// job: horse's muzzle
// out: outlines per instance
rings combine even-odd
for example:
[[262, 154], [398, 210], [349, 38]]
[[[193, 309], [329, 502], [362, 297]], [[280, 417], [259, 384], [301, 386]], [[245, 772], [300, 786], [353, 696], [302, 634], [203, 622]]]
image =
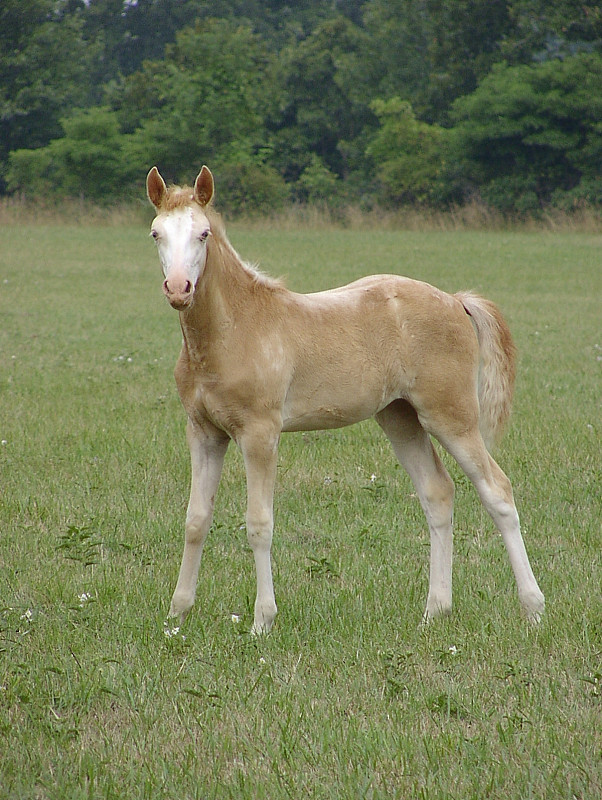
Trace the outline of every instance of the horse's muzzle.
[[163, 291], [167, 299], [172, 307], [180, 311], [190, 307], [193, 300], [194, 288], [190, 280], [180, 281], [176, 280], [165, 280], [163, 284]]

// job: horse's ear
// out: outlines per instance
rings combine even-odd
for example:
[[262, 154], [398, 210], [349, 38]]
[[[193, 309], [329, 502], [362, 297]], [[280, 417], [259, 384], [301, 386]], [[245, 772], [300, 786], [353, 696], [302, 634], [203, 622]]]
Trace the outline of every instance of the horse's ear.
[[159, 209], [166, 193], [166, 185], [156, 166], [154, 166], [148, 173], [146, 182], [148, 198], [155, 208]]
[[194, 188], [194, 199], [202, 206], [206, 206], [212, 199], [214, 192], [214, 183], [212, 174], [207, 166], [203, 166], [195, 181]]

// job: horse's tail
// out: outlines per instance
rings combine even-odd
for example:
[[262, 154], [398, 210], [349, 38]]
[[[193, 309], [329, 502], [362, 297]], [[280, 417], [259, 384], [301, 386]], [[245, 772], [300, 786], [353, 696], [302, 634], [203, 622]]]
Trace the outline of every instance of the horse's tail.
[[474, 323], [480, 348], [480, 359], [478, 385], [478, 393], [480, 408], [479, 428], [489, 450], [500, 439], [510, 414], [515, 379], [516, 361], [516, 349], [508, 326], [497, 306], [492, 302], [472, 292], [458, 292], [455, 296], [462, 304]]

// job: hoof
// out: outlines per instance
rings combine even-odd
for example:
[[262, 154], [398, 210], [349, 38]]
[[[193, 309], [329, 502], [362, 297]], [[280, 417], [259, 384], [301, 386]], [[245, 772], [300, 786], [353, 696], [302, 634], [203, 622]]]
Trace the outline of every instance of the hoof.
[[520, 598], [524, 615], [529, 624], [536, 625], [540, 623], [545, 611], [545, 596], [540, 592], [535, 592]]
[[190, 596], [174, 593], [171, 602], [168, 617], [178, 619], [181, 626], [183, 624], [194, 604], [194, 595], [191, 599]]
[[267, 635], [272, 629], [276, 615], [277, 609], [275, 605], [268, 607], [255, 607], [254, 623], [251, 630], [251, 634], [254, 636], [258, 636]]
[[434, 619], [451, 615], [452, 609], [451, 601], [435, 602], [428, 601], [427, 606], [423, 615], [421, 623], [424, 626], [429, 625]]

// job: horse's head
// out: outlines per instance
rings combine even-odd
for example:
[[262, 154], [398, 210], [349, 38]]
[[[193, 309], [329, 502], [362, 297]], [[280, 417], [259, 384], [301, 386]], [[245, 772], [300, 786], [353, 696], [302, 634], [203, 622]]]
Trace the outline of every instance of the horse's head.
[[153, 167], [147, 175], [147, 194], [157, 213], [151, 227], [151, 235], [156, 241], [160, 260], [164, 275], [163, 291], [171, 305], [178, 310], [185, 310], [192, 305], [195, 289], [206, 265], [210, 224], [203, 210], [212, 199], [214, 187], [212, 174], [207, 167], [203, 166], [192, 189], [173, 187], [168, 189], [157, 168]]

